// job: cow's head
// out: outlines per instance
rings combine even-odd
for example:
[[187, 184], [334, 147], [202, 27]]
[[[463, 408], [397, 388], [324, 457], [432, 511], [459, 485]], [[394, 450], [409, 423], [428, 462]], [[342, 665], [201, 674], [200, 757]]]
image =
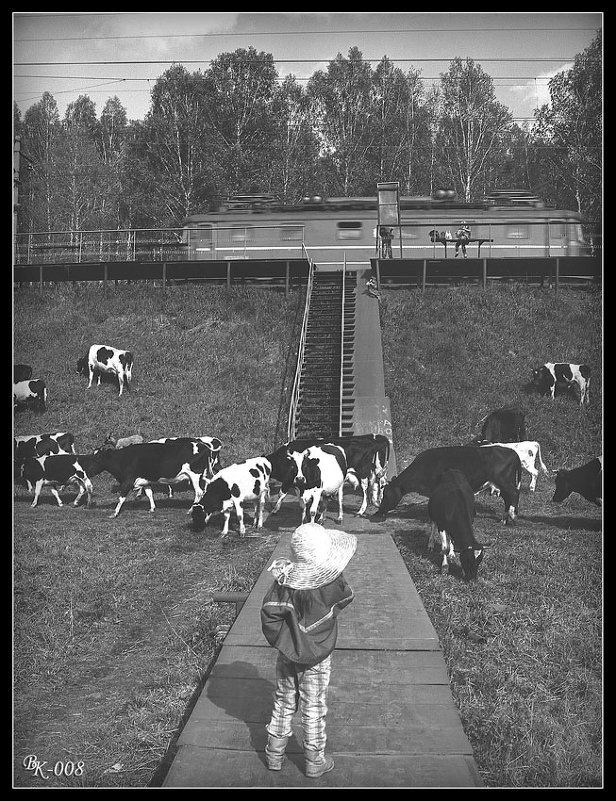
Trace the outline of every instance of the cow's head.
[[88, 372], [88, 356], [78, 359], [77, 364], [77, 368], [76, 370], [77, 374], [84, 375]]
[[460, 563], [462, 568], [463, 576], [466, 581], [476, 580], [478, 568], [483, 558], [484, 551], [483, 547], [469, 546], [471, 547], [464, 548], [460, 553]]
[[212, 515], [222, 513], [228, 506], [232, 496], [230, 488], [226, 480], [220, 478], [209, 481], [202, 476], [199, 481], [200, 487], [204, 488], [204, 492], [198, 503], [193, 504], [190, 510], [192, 517], [193, 525], [193, 529], [198, 530], [202, 530], [207, 524]]
[[389, 511], [397, 506], [401, 499], [403, 494], [399, 487], [395, 483], [391, 482], [383, 488], [381, 503], [378, 510], [373, 516], [375, 519], [383, 518]]
[[535, 386], [541, 383], [544, 371], [543, 367], [532, 370], [532, 382]]
[[287, 450], [287, 458], [289, 462], [289, 472], [294, 476], [293, 481], [294, 485], [301, 489], [305, 486], [305, 478], [302, 469], [304, 454], [305, 453], [301, 452]]
[[556, 470], [555, 480], [556, 488], [552, 500], [553, 503], [559, 503], [565, 500], [571, 493], [571, 488], [569, 485], [568, 470]]

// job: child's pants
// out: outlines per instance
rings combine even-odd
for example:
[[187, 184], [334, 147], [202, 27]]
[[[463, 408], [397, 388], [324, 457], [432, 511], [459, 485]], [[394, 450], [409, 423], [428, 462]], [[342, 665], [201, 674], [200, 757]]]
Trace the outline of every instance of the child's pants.
[[274, 706], [270, 722], [266, 728], [272, 736], [280, 738], [289, 737], [292, 733], [292, 720], [295, 713], [301, 710], [304, 748], [323, 752], [326, 743], [325, 720], [327, 709], [327, 694], [331, 670], [331, 654], [321, 662], [311, 667], [293, 663], [279, 652], [276, 665], [276, 687], [274, 697]]

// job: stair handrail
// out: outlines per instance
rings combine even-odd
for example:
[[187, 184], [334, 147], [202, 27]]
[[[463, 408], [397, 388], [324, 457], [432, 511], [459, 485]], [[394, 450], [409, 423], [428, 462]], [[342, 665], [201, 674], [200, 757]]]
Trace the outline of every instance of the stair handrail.
[[345, 303], [346, 281], [346, 252], [343, 253], [342, 278], [342, 285], [341, 302], [342, 306], [341, 319], [340, 344], [340, 374], [339, 397], [339, 418], [338, 435], [342, 437], [343, 417], [343, 401], [344, 379], [344, 343], [345, 321]]
[[287, 433], [287, 441], [295, 440], [297, 407], [299, 399], [299, 392], [301, 376], [301, 372], [304, 356], [307, 328], [315, 268], [314, 263], [308, 254], [302, 242], [302, 248], [305, 252], [309, 265], [305, 305], [301, 331], [294, 379], [289, 410]]

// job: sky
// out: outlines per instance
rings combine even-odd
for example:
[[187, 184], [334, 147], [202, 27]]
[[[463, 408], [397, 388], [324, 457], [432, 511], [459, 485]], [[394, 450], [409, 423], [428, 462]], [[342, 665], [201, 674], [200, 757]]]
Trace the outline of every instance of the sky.
[[117, 96], [127, 111], [128, 120], [142, 120], [149, 110], [151, 91], [157, 79], [174, 63], [182, 63], [189, 72], [204, 71], [220, 54], [251, 47], [272, 54], [280, 77], [292, 74], [303, 86], [314, 71], [323, 68], [340, 53], [345, 58], [353, 45], [375, 66], [385, 55], [401, 70], [418, 69], [427, 87], [440, 79], [454, 57], [471, 58], [492, 78], [497, 100], [509, 108], [517, 122], [532, 121], [534, 108], [549, 102], [548, 79], [573, 65], [574, 57], [589, 46], [603, 25], [603, 12], [404, 13], [296, 12], [155, 13], [121, 12], [13, 12], [13, 98], [22, 114], [47, 91], [53, 95], [62, 118], [69, 103], [86, 94], [94, 103], [99, 117], [108, 98]]

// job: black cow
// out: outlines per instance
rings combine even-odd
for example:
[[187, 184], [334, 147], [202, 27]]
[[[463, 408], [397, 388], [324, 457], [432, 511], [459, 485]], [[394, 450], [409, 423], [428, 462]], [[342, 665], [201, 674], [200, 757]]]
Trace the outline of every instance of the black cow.
[[459, 554], [463, 575], [466, 580], [477, 579], [477, 569], [483, 557], [483, 546], [476, 540], [473, 529], [473, 521], [475, 512], [473, 491], [464, 473], [456, 469], [448, 469], [443, 472], [429, 497], [428, 512], [433, 525], [429, 543], [434, 543], [436, 531], [440, 537], [440, 546], [442, 557], [441, 570], [448, 564], [447, 557], [453, 558], [455, 552]]
[[525, 414], [520, 408], [511, 408], [505, 407], [492, 412], [484, 419], [480, 440], [490, 442], [520, 442], [526, 440]]
[[580, 467], [569, 470], [562, 469], [557, 471], [555, 479], [556, 487], [552, 502], [559, 503], [565, 500], [572, 492], [576, 492], [586, 499], [598, 506], [602, 506], [602, 457], [597, 457]]
[[31, 365], [21, 364], [14, 364], [14, 383], [18, 383], [22, 381], [29, 380], [32, 376], [33, 371]]
[[372, 499], [375, 504], [380, 500], [380, 487], [386, 473], [390, 450], [390, 441], [383, 435], [366, 434], [362, 435], [335, 437], [327, 439], [323, 438], [298, 439], [281, 446], [267, 457], [272, 465], [272, 478], [282, 484], [272, 514], [278, 512], [285, 496], [293, 490], [297, 471], [297, 463], [292, 457], [292, 453], [301, 453], [310, 447], [321, 447], [326, 444], [339, 445], [344, 451], [348, 469], [347, 477], [351, 483], [361, 486], [363, 494], [362, 505], [356, 514], [360, 515], [364, 513], [368, 503], [368, 489], [372, 486]]
[[78, 505], [83, 494], [87, 493], [86, 507], [90, 505], [93, 489], [91, 481], [81, 457], [73, 454], [53, 454], [48, 456], [26, 458], [23, 464], [21, 475], [28, 488], [34, 495], [34, 499], [31, 505], [32, 509], [37, 506], [40, 494], [43, 486], [49, 486], [59, 506], [63, 506], [59, 493], [66, 485], [76, 483], [79, 487], [79, 492], [73, 503], [74, 507]]
[[494, 445], [488, 448], [471, 448], [464, 446], [457, 446], [433, 448], [420, 453], [410, 465], [398, 475], [385, 487], [381, 504], [374, 517], [381, 518], [398, 505], [403, 496], [412, 492], [429, 497], [444, 471], [451, 468], [461, 470], [465, 475], [472, 489], [475, 494], [487, 487], [493, 485], [500, 490], [505, 506], [505, 523], [513, 524], [518, 511], [521, 476], [521, 464], [518, 455], [511, 449]]
[[587, 365], [568, 363], [547, 363], [534, 370], [532, 382], [542, 396], [548, 396], [554, 401], [556, 387], [562, 387], [568, 389], [577, 386], [580, 394], [580, 405], [589, 404], [589, 390], [591, 370]]
[[34, 379], [17, 382], [13, 384], [13, 399], [14, 407], [31, 407], [35, 410], [42, 411], [46, 411], [46, 406], [48, 393], [45, 383], [42, 379]]
[[198, 502], [204, 493], [199, 481], [210, 464], [211, 451], [205, 444], [186, 439], [179, 439], [165, 443], [145, 443], [128, 446], [119, 450], [106, 448], [98, 450], [92, 458], [94, 465], [95, 474], [106, 471], [116, 478], [120, 485], [119, 491], [120, 495], [118, 503], [111, 518], [118, 515], [131, 489], [139, 494], [140, 488], [144, 490], [150, 502], [150, 512], [155, 511], [155, 506], [151, 486], [157, 484], [175, 485], [187, 479], [191, 482], [195, 494], [194, 503]]

